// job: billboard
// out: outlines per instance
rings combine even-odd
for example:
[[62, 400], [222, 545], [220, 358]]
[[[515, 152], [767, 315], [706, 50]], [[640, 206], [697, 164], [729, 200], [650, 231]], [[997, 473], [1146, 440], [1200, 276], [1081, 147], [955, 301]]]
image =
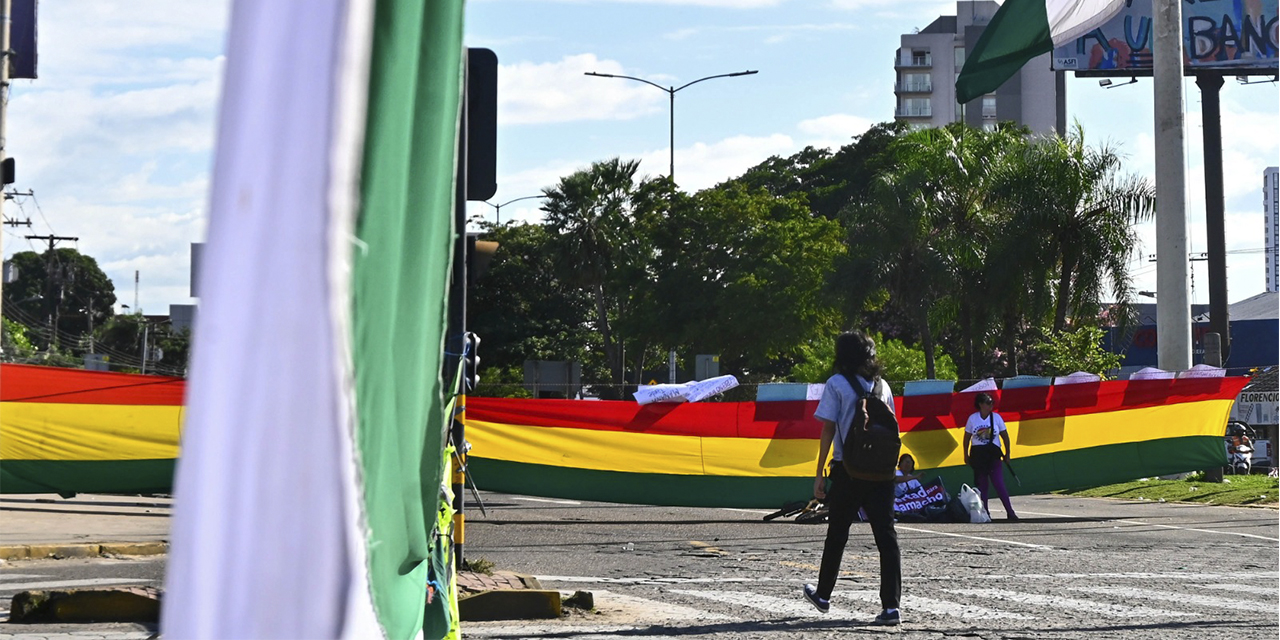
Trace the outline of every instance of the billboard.
[[[1277, 0], [1183, 0], [1182, 7], [1185, 73], [1191, 74], [1199, 70], [1220, 71], [1236, 75], [1269, 75], [1277, 73]], [[1125, 8], [1104, 25], [1064, 46], [1054, 49], [1052, 65], [1055, 71], [1073, 71], [1082, 76], [1134, 76], [1151, 74], [1153, 33], [1152, 0], [1127, 0]]]

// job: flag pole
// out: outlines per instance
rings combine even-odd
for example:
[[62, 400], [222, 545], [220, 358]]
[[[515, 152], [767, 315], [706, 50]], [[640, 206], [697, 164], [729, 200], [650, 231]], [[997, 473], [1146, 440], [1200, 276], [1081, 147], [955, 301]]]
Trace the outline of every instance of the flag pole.
[[1185, 177], [1185, 116], [1182, 91], [1183, 71], [1183, 27], [1181, 17], [1181, 0], [1153, 0], [1153, 58], [1156, 213], [1158, 367], [1168, 371], [1179, 371], [1191, 368], [1191, 319], [1189, 295]]

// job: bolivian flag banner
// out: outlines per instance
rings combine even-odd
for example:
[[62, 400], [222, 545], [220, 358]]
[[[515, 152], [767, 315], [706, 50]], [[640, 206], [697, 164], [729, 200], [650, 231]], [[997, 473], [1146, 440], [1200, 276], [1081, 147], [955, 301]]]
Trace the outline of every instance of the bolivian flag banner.
[[201, 302], [175, 486], [175, 507], [162, 622], [165, 638], [416, 638], [440, 621], [424, 619], [432, 552], [448, 539], [436, 527], [444, 444], [444, 389], [440, 378], [453, 229], [454, 178], [463, 75], [462, 0], [237, 0], [232, 10], [205, 252], [199, 284]]
[[[645, 504], [776, 509], [786, 503], [810, 497], [821, 426], [813, 416], [817, 401], [655, 404], [641, 406], [629, 402], [469, 398], [465, 412], [468, 440], [473, 444], [468, 467], [479, 488], [530, 495]], [[1094, 382], [992, 392], [1011, 435], [1014, 467], [1021, 483], [1008, 482], [1014, 494], [1096, 485], [1223, 465], [1226, 461], [1223, 436], [1233, 400], [1248, 381], [1246, 377]], [[912, 453], [928, 478], [941, 477], [952, 494], [973, 477], [962, 458], [963, 428], [973, 408], [973, 393], [896, 397], [904, 452]]]

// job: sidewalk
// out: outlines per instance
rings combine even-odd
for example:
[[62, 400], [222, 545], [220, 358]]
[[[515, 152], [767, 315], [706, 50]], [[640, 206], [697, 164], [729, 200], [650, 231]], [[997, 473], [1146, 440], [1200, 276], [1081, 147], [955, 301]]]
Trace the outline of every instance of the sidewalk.
[[66, 500], [55, 494], [0, 494], [0, 560], [53, 557], [90, 557], [106, 555], [154, 555], [167, 553], [172, 502], [171, 498], [82, 494]]

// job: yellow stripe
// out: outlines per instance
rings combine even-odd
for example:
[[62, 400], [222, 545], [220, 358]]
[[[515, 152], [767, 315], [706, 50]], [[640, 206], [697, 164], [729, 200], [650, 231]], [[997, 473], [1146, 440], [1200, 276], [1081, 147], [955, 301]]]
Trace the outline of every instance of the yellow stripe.
[[168, 405], [104, 405], [6, 402], [0, 405], [0, 459], [17, 460], [109, 460], [172, 459], [177, 457], [180, 428], [184, 407]]
[[[592, 470], [666, 474], [759, 477], [805, 477], [814, 474], [818, 447], [816, 439], [777, 439], [677, 436], [612, 431], [511, 425], [468, 420], [466, 437], [475, 446], [471, 454], [482, 458]], [[1008, 423], [1015, 459], [1092, 447], [1198, 435], [1221, 435], [1233, 401], [1215, 400], [1127, 410]], [[963, 465], [963, 429], [912, 432], [903, 435], [904, 450], [914, 454], [921, 469]]]

